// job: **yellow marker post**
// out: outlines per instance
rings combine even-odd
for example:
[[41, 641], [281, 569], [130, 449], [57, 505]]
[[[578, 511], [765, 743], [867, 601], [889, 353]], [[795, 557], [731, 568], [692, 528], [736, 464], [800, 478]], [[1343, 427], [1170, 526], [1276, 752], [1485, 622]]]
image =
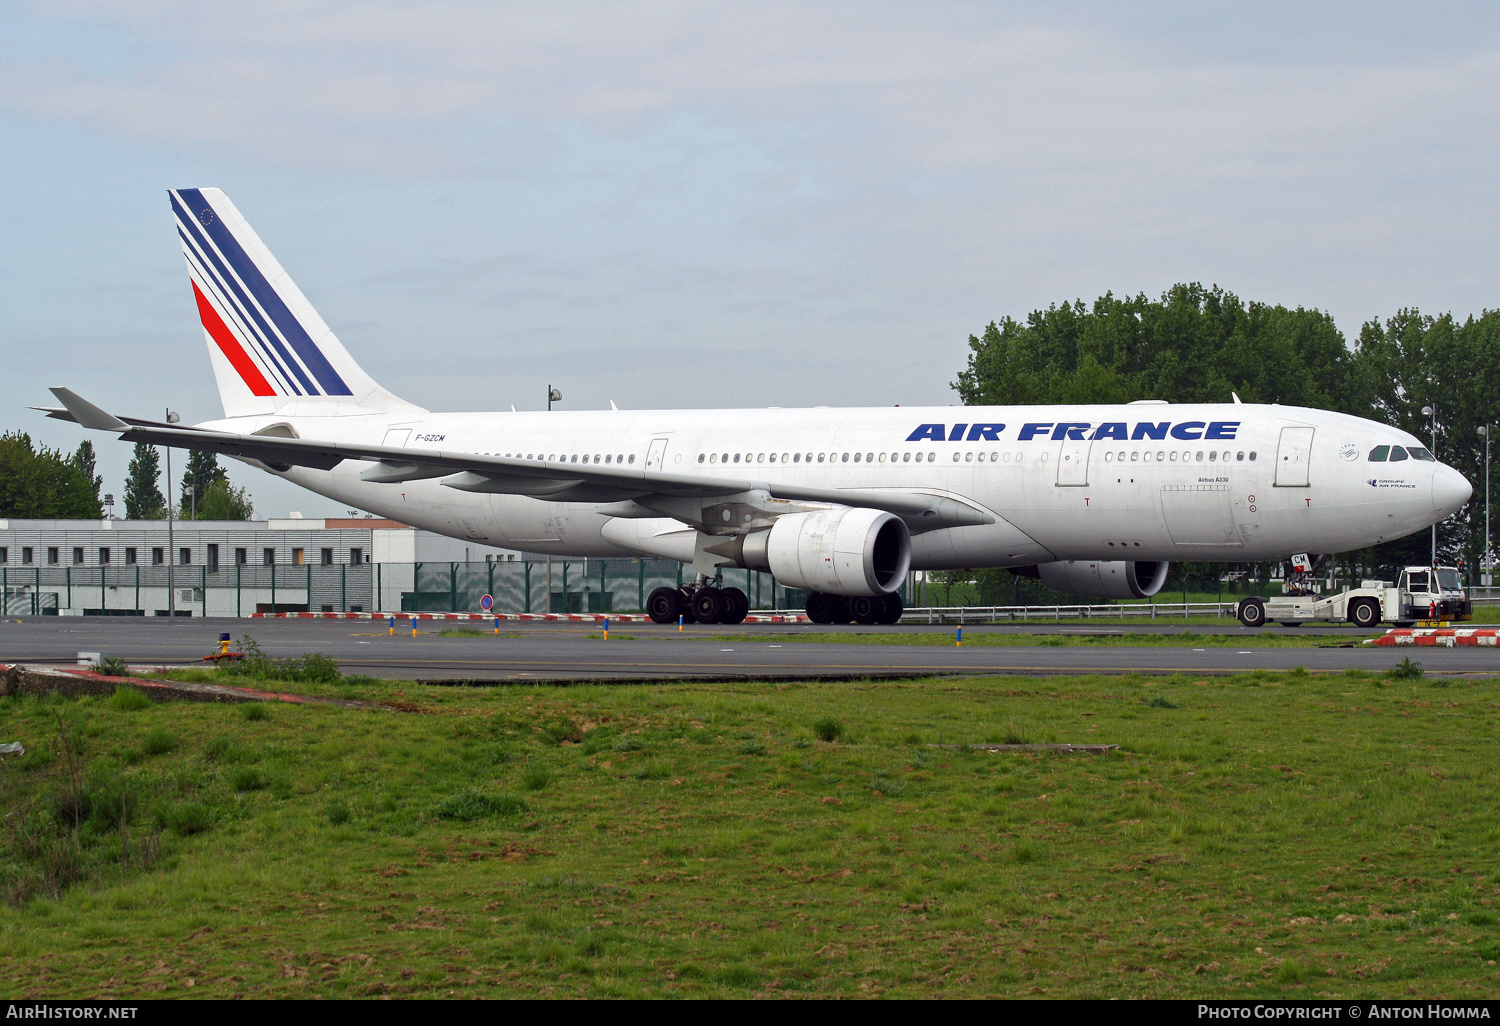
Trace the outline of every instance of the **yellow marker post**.
[[414, 615], [411, 620], [412, 629], [411, 631], [413, 639], [417, 637], [417, 633], [416, 619]]
[[394, 637], [394, 623], [395, 617], [392, 615], [389, 619], [389, 630], [390, 636]]
[[497, 636], [499, 635], [499, 622], [498, 617], [495, 617], [494, 622], [494, 635]]
[[679, 632], [683, 631], [684, 616], [681, 613], [679, 616]]
[[609, 627], [610, 621], [608, 617], [604, 617], [604, 621], [603, 640], [607, 641], [609, 638]]
[[961, 625], [957, 627], [956, 636], [957, 638], [956, 643], [956, 647], [962, 647], [962, 627]]

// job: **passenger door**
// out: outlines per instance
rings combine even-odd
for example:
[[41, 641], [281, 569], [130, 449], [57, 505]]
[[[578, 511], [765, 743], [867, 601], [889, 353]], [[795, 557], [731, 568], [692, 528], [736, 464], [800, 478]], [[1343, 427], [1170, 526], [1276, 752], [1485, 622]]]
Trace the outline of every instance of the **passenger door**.
[[1274, 485], [1278, 487], [1310, 487], [1310, 455], [1315, 429], [1311, 427], [1284, 427], [1281, 432]]
[[668, 442], [667, 438], [654, 438], [651, 443], [646, 460], [645, 469], [649, 471], [659, 471], [663, 469], [665, 452]]

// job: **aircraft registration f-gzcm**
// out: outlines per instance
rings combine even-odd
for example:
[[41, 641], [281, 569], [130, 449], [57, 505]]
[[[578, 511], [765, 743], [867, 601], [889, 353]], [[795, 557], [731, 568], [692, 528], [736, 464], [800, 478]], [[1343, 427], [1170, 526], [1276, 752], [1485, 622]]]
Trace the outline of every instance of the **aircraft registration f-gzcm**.
[[782, 585], [808, 591], [807, 612], [814, 621], [894, 622], [903, 610], [897, 590], [909, 571], [1002, 566], [1035, 576], [1054, 589], [1098, 597], [1147, 597], [1162, 588], [1170, 561], [1260, 561], [1362, 548], [1424, 529], [1464, 506], [1471, 485], [1409, 434], [1370, 420], [1306, 408], [1254, 404], [980, 407], [436, 413], [397, 398], [364, 372], [221, 190], [181, 188], [169, 196], [225, 417], [191, 427], [110, 414], [63, 388], [52, 389], [64, 406], [46, 412], [136, 442], [215, 451], [350, 505], [452, 537], [561, 556], [652, 556], [679, 560], [694, 570], [690, 585], [653, 591], [647, 609], [656, 621], [738, 622], [749, 608], [743, 592], [721, 586], [724, 567], [770, 571]]

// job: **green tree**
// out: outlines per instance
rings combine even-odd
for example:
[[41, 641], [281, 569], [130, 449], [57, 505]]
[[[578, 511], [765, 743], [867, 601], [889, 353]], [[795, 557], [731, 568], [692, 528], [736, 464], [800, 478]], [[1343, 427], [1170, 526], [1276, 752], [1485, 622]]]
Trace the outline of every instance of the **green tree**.
[[990, 324], [980, 336], [970, 336], [971, 358], [953, 386], [969, 405], [1119, 403], [1148, 398], [1177, 402], [1228, 402], [1233, 391], [1247, 402], [1276, 402], [1356, 413], [1369, 410], [1367, 378], [1330, 316], [1317, 310], [1249, 303], [1222, 289], [1194, 283], [1175, 285], [1156, 301], [1141, 295], [1122, 299], [1108, 293], [1087, 306], [1080, 300], [1034, 311], [1023, 322], [1008, 318]]
[[128, 470], [124, 498], [127, 519], [155, 519], [165, 515], [166, 500], [158, 485], [160, 474], [160, 455], [155, 446], [144, 443], [137, 443]]
[[[186, 519], [190, 517], [196, 503], [201, 518], [202, 501], [211, 485], [218, 481], [227, 481], [227, 473], [219, 466], [216, 452], [202, 450], [189, 450], [187, 465], [180, 480], [179, 518]], [[189, 496], [197, 496], [196, 501]]]
[[197, 505], [198, 517], [205, 520], [250, 520], [254, 518], [254, 508], [245, 488], [235, 489], [226, 478], [219, 478], [211, 483], [203, 496], [199, 498]]
[[64, 456], [60, 451], [34, 447], [28, 433], [8, 432], [0, 436], [0, 517], [25, 518], [98, 519], [104, 516], [98, 490], [101, 482], [92, 475], [92, 447], [81, 448], [71, 456]]

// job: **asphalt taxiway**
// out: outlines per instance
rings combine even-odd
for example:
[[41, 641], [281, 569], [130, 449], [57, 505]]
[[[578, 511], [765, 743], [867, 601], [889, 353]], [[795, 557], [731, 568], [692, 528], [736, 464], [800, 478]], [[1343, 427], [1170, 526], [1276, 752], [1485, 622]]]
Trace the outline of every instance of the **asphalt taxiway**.
[[[1081, 624], [965, 627], [969, 645], [901, 643], [901, 635], [919, 633], [954, 638], [953, 626], [837, 627], [773, 624], [676, 628], [642, 623], [616, 626], [607, 642], [596, 624], [551, 622], [504, 624], [498, 637], [484, 625], [420, 621], [414, 638], [408, 621], [399, 621], [393, 637], [385, 620], [96, 618], [22, 617], [0, 621], [0, 662], [33, 665], [72, 665], [79, 652], [98, 652], [144, 666], [202, 665], [202, 656], [214, 650], [220, 632], [253, 637], [267, 655], [282, 658], [318, 651], [337, 660], [344, 672], [384, 678], [460, 682], [807, 679], [812, 680], [964, 674], [1222, 674], [1254, 669], [1385, 670], [1409, 656], [1419, 660], [1428, 672], [1500, 676], [1500, 650], [1489, 648], [1389, 648], [1358, 645], [1376, 632], [1340, 627], [1246, 629], [1228, 622], [1223, 626], [1130, 625], [1125, 627]], [[1110, 639], [1124, 633], [1186, 633], [1232, 638], [1234, 644], [1222, 647], [1110, 645]], [[986, 645], [972, 643], [987, 632], [1032, 635], [1084, 635], [1099, 639], [1090, 645]], [[1266, 633], [1318, 634], [1320, 647], [1270, 647], [1256, 641]], [[849, 642], [796, 640], [808, 635], [851, 634]], [[441, 636], [444, 630], [483, 628], [481, 636]]]

